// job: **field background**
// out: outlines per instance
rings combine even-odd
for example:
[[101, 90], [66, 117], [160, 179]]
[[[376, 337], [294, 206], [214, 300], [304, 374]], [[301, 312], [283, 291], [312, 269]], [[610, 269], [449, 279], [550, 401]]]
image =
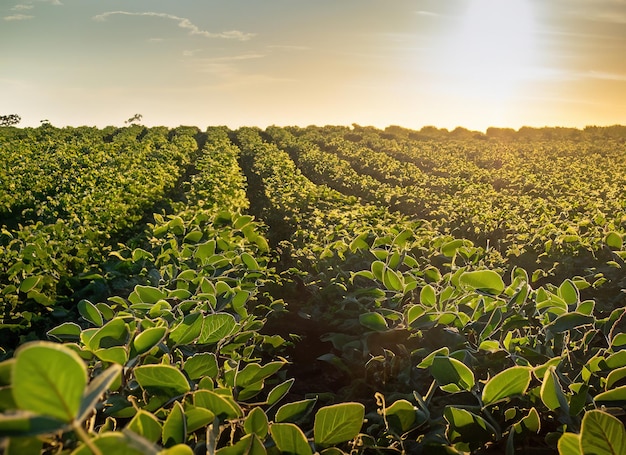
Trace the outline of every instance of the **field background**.
[[625, 453], [626, 351], [625, 319], [626, 287], [626, 127], [488, 129], [485, 134], [460, 128], [453, 130], [329, 126], [252, 128], [192, 127], [57, 128], [47, 123], [38, 128], [0, 127], [0, 335], [3, 360], [0, 364], [0, 432], [6, 453], [105, 453], [113, 447], [126, 453], [507, 453]]

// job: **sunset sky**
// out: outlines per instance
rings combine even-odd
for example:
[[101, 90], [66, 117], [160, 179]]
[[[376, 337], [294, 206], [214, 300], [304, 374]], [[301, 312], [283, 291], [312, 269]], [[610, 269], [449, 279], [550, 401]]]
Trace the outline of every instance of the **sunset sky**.
[[418, 129], [427, 124], [452, 129], [457, 126], [483, 131], [488, 127], [626, 125], [626, 0], [153, 0], [1, 0], [0, 5], [0, 115], [17, 114], [23, 118], [20, 126], [38, 126], [44, 118], [56, 126], [93, 126], [120, 125], [136, 113], [142, 114], [144, 125], [239, 126], [357, 124], [384, 127], [392, 124]]

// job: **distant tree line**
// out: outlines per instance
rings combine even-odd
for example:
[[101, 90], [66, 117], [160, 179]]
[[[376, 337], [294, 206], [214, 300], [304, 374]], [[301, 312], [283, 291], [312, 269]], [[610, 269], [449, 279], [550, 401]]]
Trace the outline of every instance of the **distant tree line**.
[[[415, 130], [393, 125], [387, 127], [384, 131], [391, 136], [399, 136], [417, 140], [448, 139], [468, 139], [473, 138], [477, 139], [522, 140], [579, 140], [583, 138], [614, 139], [626, 141], [626, 126], [621, 125], [605, 126], [588, 126], [583, 129], [562, 127], [544, 127], [540, 128], [523, 126], [518, 130], [511, 128], [488, 127], [485, 133], [469, 130], [462, 127], [458, 127], [451, 131], [445, 128], [439, 128], [432, 126], [425, 126], [419, 130]], [[362, 127], [355, 125], [357, 129]]]

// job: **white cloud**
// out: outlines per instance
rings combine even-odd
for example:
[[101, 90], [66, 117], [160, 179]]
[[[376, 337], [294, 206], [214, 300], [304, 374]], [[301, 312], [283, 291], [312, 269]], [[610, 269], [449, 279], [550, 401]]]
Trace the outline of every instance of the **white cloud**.
[[33, 9], [35, 7], [31, 4], [17, 4], [11, 8], [11, 10], [16, 11], [21, 11]]
[[64, 4], [59, 0], [38, 0], [45, 3], [49, 3], [56, 6], [61, 6]]
[[248, 40], [256, 35], [253, 33], [247, 33], [235, 30], [216, 33], [203, 30], [186, 18], [164, 13], [150, 12], [142, 12], [138, 13], [123, 11], [113, 11], [94, 16], [93, 19], [97, 21], [106, 21], [110, 16], [119, 15], [133, 16], [152, 17], [156, 17], [176, 21], [179, 27], [188, 30], [190, 35], [197, 35], [209, 38], [213, 38], [232, 39], [242, 41]]
[[6, 21], [19, 21], [32, 19], [35, 16], [30, 15], [18, 14], [14, 14], [16, 15], [5, 16], [2, 18]]
[[417, 10], [419, 11], [415, 11], [415, 14], [422, 16], [433, 17], [438, 17], [441, 15], [433, 12], [422, 10]]

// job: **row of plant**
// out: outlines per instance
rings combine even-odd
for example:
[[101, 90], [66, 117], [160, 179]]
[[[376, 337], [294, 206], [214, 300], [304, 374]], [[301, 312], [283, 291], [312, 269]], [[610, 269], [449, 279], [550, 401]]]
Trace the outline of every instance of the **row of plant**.
[[108, 273], [115, 274], [114, 264], [109, 264], [109, 254], [119, 241], [129, 238], [136, 233], [135, 226], [159, 204], [165, 203], [166, 195], [173, 191], [196, 150], [195, 129], [146, 128], [135, 125], [119, 130], [100, 130], [88, 127], [59, 129], [49, 126], [33, 129], [1, 131], [8, 136], [2, 138], [0, 178], [0, 198], [3, 202], [0, 241], [0, 330], [25, 333], [32, 324], [45, 326], [52, 319], [62, 320], [81, 297], [108, 292], [102, 278]]
[[[330, 153], [282, 128], [210, 129], [198, 140], [204, 146], [184, 175], [175, 203], [163, 198], [146, 233], [112, 252], [120, 284], [115, 297], [76, 300], [80, 318], [51, 326], [46, 336], [53, 341], [23, 344], [12, 358], [0, 363], [0, 435], [5, 453], [226, 453], [516, 453], [532, 450], [572, 453], [622, 453], [626, 434], [620, 418], [625, 400], [624, 309], [584, 297], [596, 278], [576, 276], [540, 286], [532, 282], [531, 271], [513, 266], [497, 251], [451, 235], [436, 223], [409, 219], [310, 181], [302, 174], [295, 151], [308, 153], [327, 164]], [[598, 243], [619, 264], [624, 237], [616, 225]], [[102, 142], [115, 140], [114, 130], [107, 130]], [[137, 127], [136, 142], [142, 142], [148, 135]], [[175, 132], [159, 136], [171, 141]]]

